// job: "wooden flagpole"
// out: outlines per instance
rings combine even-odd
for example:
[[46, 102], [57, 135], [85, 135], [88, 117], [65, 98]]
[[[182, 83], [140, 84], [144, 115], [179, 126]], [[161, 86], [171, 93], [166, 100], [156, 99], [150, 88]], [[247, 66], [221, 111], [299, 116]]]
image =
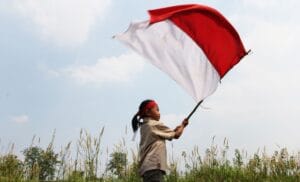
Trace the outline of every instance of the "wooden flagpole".
[[201, 101], [197, 103], [197, 104], [191, 112], [186, 119], [189, 120], [190, 118], [197, 109], [201, 104], [203, 101], [202, 99]]

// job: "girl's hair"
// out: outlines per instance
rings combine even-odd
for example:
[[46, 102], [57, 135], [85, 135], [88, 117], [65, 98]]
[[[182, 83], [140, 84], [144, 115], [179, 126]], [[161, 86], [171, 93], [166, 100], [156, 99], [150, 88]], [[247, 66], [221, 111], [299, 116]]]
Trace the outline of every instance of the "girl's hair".
[[139, 111], [133, 116], [132, 121], [132, 128], [134, 132], [136, 132], [138, 128], [142, 123], [141, 124], [140, 119], [142, 119], [144, 117], [142, 112], [147, 104], [151, 102], [153, 102], [153, 100], [151, 100], [147, 99], [149, 100], [145, 100], [140, 104], [139, 109]]

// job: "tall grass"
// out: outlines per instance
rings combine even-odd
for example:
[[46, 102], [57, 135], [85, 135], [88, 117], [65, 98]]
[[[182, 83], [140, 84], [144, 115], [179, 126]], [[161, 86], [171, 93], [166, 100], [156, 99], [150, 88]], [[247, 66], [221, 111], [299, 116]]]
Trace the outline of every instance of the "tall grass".
[[[30, 157], [39, 156], [39, 161], [32, 158], [31, 163], [28, 163], [28, 158], [24, 157], [24, 160], [20, 160], [14, 153], [14, 144], [11, 144], [7, 152], [0, 154], [0, 182], [30, 182], [41, 181], [42, 177], [46, 181], [75, 182], [95, 182], [99, 181], [116, 182], [120, 181], [129, 182], [142, 182], [137, 172], [138, 166], [138, 160], [137, 149], [128, 149], [124, 138], [114, 146], [114, 150], [110, 152], [101, 144], [104, 133], [104, 128], [101, 128], [96, 136], [92, 136], [88, 131], [82, 129], [79, 134], [79, 139], [75, 142], [70, 142], [57, 153], [53, 150], [55, 135], [55, 131], [48, 146], [44, 149], [34, 143], [35, 137], [29, 147], [23, 151], [35, 149], [37, 153], [42, 155], [29, 155]], [[292, 154], [285, 148], [281, 148], [275, 151], [270, 155], [264, 149], [248, 156], [246, 152], [235, 148], [232, 158], [229, 154], [230, 149], [228, 139], [224, 139], [223, 145], [219, 146], [215, 143], [213, 138], [211, 145], [202, 156], [197, 145], [189, 152], [183, 151], [180, 156], [173, 155], [173, 146], [171, 146], [169, 163], [170, 169], [169, 173], [165, 177], [165, 181], [170, 182], [175, 182], [232, 181], [300, 181], [300, 153]]]

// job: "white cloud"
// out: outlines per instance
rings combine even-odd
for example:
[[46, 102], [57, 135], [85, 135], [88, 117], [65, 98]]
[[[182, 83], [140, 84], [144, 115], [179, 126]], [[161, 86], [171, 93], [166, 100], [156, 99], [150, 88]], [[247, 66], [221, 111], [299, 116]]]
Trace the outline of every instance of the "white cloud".
[[165, 121], [168, 122], [166, 121], [173, 122], [179, 122], [183, 120], [186, 116], [187, 115], [181, 114], [165, 114], [161, 116], [161, 120]]
[[42, 0], [44, 1], [37, 0], [15, 0], [13, 6], [15, 10], [23, 16], [26, 17], [36, 25], [38, 31], [41, 35], [42, 38], [64, 46], [75, 46], [80, 44], [87, 40], [91, 28], [95, 23], [97, 19], [102, 18], [105, 12], [108, 8], [112, 0]]
[[171, 128], [175, 128], [176, 126], [180, 125], [183, 120], [183, 119], [187, 117], [187, 115], [181, 114], [175, 114], [169, 113], [171, 114], [166, 114], [162, 115], [160, 120], [164, 122], [165, 124]]
[[12, 122], [21, 124], [26, 123], [30, 122], [29, 121], [29, 117], [26, 115], [18, 115], [20, 116], [15, 116], [11, 117]]
[[[243, 0], [242, 2], [246, 4], [251, 7], [259, 8], [266, 9], [264, 8], [276, 7], [277, 4], [278, 6], [278, 1], [268, 0], [263, 1], [255, 0]], [[284, 2], [283, 0], [282, 2]]]
[[276, 0], [278, 1], [270, 0], [263, 0], [265, 1], [257, 0], [242, 0], [242, 4], [243, 2], [249, 9], [254, 8], [258, 9], [262, 9], [266, 11], [270, 10], [274, 12], [278, 11], [276, 10], [284, 9], [284, 7], [289, 7], [291, 11], [292, 10], [297, 9], [297, 5], [299, 5], [299, 1], [297, 0]]
[[[82, 84], [101, 84], [105, 82], [123, 82], [129, 81], [135, 77], [141, 70], [142, 72], [143, 66], [145, 61], [138, 55], [134, 53], [127, 53], [116, 57], [102, 58], [97, 61], [95, 65], [76, 65], [57, 71], [55, 75], [61, 75], [69, 77]], [[53, 74], [54, 71], [49, 71]]]

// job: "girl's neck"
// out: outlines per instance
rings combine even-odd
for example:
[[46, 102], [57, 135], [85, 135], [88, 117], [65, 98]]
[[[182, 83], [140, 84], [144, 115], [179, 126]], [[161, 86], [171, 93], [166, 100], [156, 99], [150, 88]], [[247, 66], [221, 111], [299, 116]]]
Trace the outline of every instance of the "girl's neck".
[[143, 120], [152, 120], [159, 121], [151, 117], [144, 117]]

